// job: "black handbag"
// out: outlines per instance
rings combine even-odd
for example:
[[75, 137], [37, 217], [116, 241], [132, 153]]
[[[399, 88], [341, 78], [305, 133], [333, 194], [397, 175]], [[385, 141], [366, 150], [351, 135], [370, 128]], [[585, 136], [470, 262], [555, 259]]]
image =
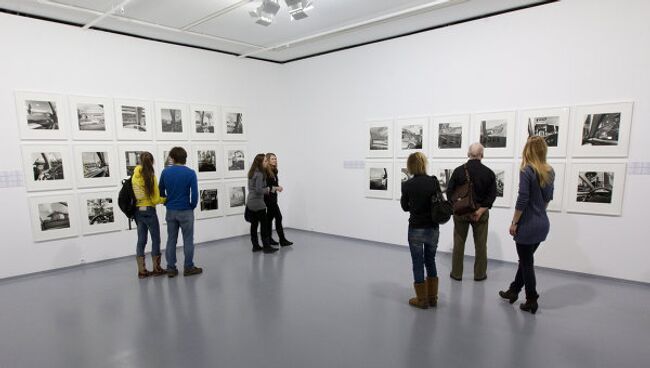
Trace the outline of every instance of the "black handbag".
[[253, 216], [252, 211], [247, 207], [249, 206], [245, 206], [244, 218], [246, 222], [252, 223]]
[[443, 224], [449, 221], [453, 213], [453, 207], [451, 202], [445, 199], [440, 187], [439, 183], [436, 177], [434, 176], [436, 183], [436, 193], [432, 196], [431, 203], [431, 214], [433, 222], [439, 224]]

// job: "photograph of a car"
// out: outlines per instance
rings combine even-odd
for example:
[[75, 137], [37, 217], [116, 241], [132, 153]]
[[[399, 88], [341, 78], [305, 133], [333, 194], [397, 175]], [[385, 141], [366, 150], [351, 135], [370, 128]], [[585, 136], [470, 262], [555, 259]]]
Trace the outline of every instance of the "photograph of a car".
[[27, 114], [27, 124], [30, 129], [50, 129], [59, 130], [59, 125], [56, 107], [56, 103], [52, 101], [26, 100], [25, 102], [25, 106]]
[[33, 178], [35, 181], [56, 180], [63, 180], [64, 178], [63, 162], [61, 153], [57, 152], [38, 152], [36, 153], [32, 153], [31, 157], [33, 172]]
[[438, 148], [443, 149], [456, 149], [461, 148], [462, 144], [462, 124], [442, 123], [439, 126], [438, 144]]
[[167, 133], [183, 133], [182, 111], [179, 109], [161, 108], [161, 114], [162, 132]]
[[41, 231], [45, 231], [59, 229], [70, 228], [70, 224], [68, 204], [67, 202], [55, 202], [51, 203], [42, 203], [38, 204], [39, 217], [41, 226]]
[[582, 141], [582, 145], [610, 145], [608, 146], [618, 145], [619, 137], [619, 132], [621, 120], [621, 113], [604, 113], [602, 114], [590, 114], [586, 116], [583, 126]]
[[388, 141], [389, 127], [387, 126], [382, 126], [380, 127], [370, 127], [370, 150], [377, 150], [381, 151], [383, 150], [387, 150], [389, 145]]
[[105, 131], [106, 129], [104, 106], [102, 104], [88, 103], [78, 103], [76, 109], [79, 128], [80, 131]]
[[110, 171], [108, 159], [108, 152], [82, 152], [83, 174], [85, 178], [89, 178], [110, 177]]
[[216, 152], [213, 150], [197, 150], [198, 170], [200, 172], [216, 172]]
[[87, 200], [87, 217], [90, 225], [103, 224], [113, 223], [115, 221], [114, 216], [114, 206], [112, 198], [96, 198], [98, 199]]
[[481, 120], [480, 142], [484, 147], [489, 148], [505, 148], [507, 143], [507, 120], [503, 119], [497, 119], [495, 120]]
[[243, 134], [243, 113], [237, 112], [230, 112], [225, 114], [226, 126], [226, 130], [227, 134]]
[[388, 172], [386, 168], [370, 168], [369, 181], [369, 186], [370, 190], [377, 190], [388, 191]]
[[206, 211], [217, 210], [219, 209], [218, 196], [218, 189], [204, 189], [199, 191], [200, 193], [200, 211]]
[[401, 140], [401, 144], [402, 150], [422, 149], [423, 135], [423, 125], [406, 125], [402, 127]]
[[231, 187], [230, 190], [230, 206], [231, 208], [244, 206], [246, 201], [245, 194], [245, 187], [241, 186], [237, 186], [235, 187]]
[[122, 117], [122, 122], [123, 128], [143, 132], [147, 132], [146, 121], [146, 109], [141, 106], [136, 106], [122, 105], [121, 109]]
[[546, 142], [548, 147], [557, 147], [558, 145], [559, 124], [560, 118], [559, 116], [542, 116], [538, 117], [530, 117], [528, 120], [528, 133], [529, 137], [534, 136], [541, 136]]
[[614, 178], [614, 173], [612, 172], [581, 171], [579, 174], [579, 180], [577, 188], [577, 196], [576, 201], [579, 202], [602, 203], [612, 203], [612, 193]]
[[215, 133], [215, 113], [212, 111], [203, 111], [205, 110], [198, 111], [194, 110], [195, 121], [195, 125], [196, 133]]

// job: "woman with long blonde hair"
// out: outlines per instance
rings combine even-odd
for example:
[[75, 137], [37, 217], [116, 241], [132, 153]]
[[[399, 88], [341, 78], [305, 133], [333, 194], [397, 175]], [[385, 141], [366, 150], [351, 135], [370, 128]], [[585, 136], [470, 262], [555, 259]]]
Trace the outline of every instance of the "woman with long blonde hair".
[[275, 219], [276, 229], [279, 239], [279, 244], [271, 236], [270, 241], [271, 245], [291, 246], [293, 243], [286, 238], [282, 223], [282, 214], [278, 205], [278, 193], [283, 192], [283, 187], [279, 185], [278, 171], [277, 156], [273, 153], [266, 153], [267, 165], [267, 174], [266, 179], [269, 190], [269, 194], [264, 197], [267, 208], [267, 214], [268, 228], [272, 230], [272, 223]]
[[549, 232], [550, 224], [546, 211], [549, 202], [553, 199], [554, 183], [554, 172], [551, 166], [546, 162], [547, 145], [543, 137], [533, 136], [528, 139], [523, 151], [520, 169], [519, 190], [515, 211], [509, 231], [514, 238], [519, 259], [518, 269], [514, 280], [507, 291], [500, 291], [499, 295], [513, 304], [518, 298], [518, 293], [525, 287], [526, 301], [520, 305], [520, 310], [537, 313], [539, 295], [536, 289], [536, 279], [534, 269], [534, 254], [541, 242], [545, 240]]

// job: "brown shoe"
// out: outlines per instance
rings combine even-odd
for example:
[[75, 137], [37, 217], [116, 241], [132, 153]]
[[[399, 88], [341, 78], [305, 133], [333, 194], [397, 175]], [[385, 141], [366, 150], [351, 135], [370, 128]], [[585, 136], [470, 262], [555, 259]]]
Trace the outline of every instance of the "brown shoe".
[[146, 269], [145, 262], [145, 257], [143, 256], [138, 256], [136, 257], [138, 269], [138, 278], [142, 279], [150, 276], [151, 272]]
[[409, 305], [422, 309], [427, 309], [429, 306], [427, 295], [426, 283], [414, 283], [414, 288], [416, 293], [416, 297], [409, 300]]
[[428, 302], [430, 307], [434, 307], [437, 305], [438, 295], [438, 289], [439, 281], [438, 277], [427, 277], [426, 281], [427, 291]]
[[159, 255], [157, 256], [152, 256], [153, 269], [151, 273], [154, 276], [159, 276], [164, 275], [168, 272], [161, 267], [161, 256]]
[[185, 269], [183, 274], [184, 276], [188, 276], [200, 274], [203, 272], [203, 269], [199, 267], [190, 267], [192, 268]]

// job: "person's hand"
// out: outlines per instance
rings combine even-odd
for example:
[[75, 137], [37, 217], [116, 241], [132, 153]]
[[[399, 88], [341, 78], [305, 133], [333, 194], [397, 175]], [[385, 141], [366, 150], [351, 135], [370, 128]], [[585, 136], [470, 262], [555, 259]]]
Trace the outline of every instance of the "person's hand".
[[509, 232], [511, 236], [515, 236], [517, 232], [518, 225], [513, 223], [510, 227]]
[[276, 189], [277, 192], [281, 192], [283, 191], [283, 187], [282, 186], [278, 186]]

